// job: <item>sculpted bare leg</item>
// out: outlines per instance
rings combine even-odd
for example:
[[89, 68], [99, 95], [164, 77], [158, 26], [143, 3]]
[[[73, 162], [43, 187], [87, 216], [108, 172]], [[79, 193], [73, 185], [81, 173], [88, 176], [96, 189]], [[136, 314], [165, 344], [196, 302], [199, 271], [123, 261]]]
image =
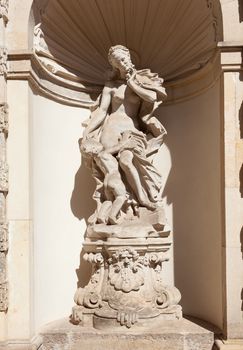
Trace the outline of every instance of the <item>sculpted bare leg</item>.
[[108, 201], [103, 202], [98, 212], [97, 217], [97, 223], [107, 223], [108, 219], [108, 214], [112, 206], [112, 201], [106, 200]]

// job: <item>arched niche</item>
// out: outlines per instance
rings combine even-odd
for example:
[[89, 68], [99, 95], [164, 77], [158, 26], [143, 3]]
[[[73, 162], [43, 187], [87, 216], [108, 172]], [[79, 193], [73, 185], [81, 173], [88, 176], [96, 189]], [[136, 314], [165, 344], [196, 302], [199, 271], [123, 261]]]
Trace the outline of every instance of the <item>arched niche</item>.
[[176, 285], [182, 292], [182, 304], [185, 314], [201, 318], [222, 328], [223, 320], [223, 303], [221, 247], [222, 243], [221, 190], [221, 128], [220, 69], [217, 43], [222, 40], [221, 6], [218, 1], [142, 0], [125, 1], [119, 0], [112, 2], [108, 0], [86, 1], [45, 0], [34, 2], [32, 9], [34, 24], [32, 33], [33, 43], [30, 80], [33, 90], [31, 101], [33, 176], [34, 258], [36, 269], [35, 280], [36, 328], [56, 318], [65, 316], [72, 305], [72, 295], [77, 278], [75, 274], [77, 255], [81, 247], [81, 236], [85, 229], [84, 223], [77, 222], [87, 216], [92, 185], [83, 165], [79, 168], [80, 157], [78, 151], [77, 141], [81, 133], [80, 123], [89, 113], [87, 109], [96, 99], [106, 79], [105, 74], [109, 67], [106, 56], [110, 46], [119, 43], [127, 46], [131, 51], [135, 65], [139, 68], [149, 67], [163, 77], [168, 91], [168, 101], [161, 107], [159, 117], [167, 128], [168, 136], [156, 160], [157, 167], [164, 173], [165, 188], [163, 195], [165, 199], [168, 218], [174, 232], [174, 263], [167, 267], [165, 278], [169, 280], [174, 279]]
[[108, 48], [118, 43], [127, 46], [132, 54], [133, 61], [138, 69], [149, 65], [152, 71], [158, 72], [164, 79], [169, 95], [167, 103], [178, 101], [188, 98], [209, 88], [214, 82], [218, 74], [218, 58], [216, 49], [218, 41], [222, 40], [222, 31], [220, 5], [218, 1], [208, 1], [204, 0], [199, 2], [158, 0], [151, 2], [147, 0], [139, 1], [121, 1], [111, 2], [107, 0], [101, 1], [70, 1], [67, 5], [66, 1], [41, 1], [36, 0], [32, 9], [35, 21], [32, 65], [34, 81], [44, 94], [67, 104], [79, 106], [89, 106], [99, 94], [106, 79], [109, 66], [107, 59]]

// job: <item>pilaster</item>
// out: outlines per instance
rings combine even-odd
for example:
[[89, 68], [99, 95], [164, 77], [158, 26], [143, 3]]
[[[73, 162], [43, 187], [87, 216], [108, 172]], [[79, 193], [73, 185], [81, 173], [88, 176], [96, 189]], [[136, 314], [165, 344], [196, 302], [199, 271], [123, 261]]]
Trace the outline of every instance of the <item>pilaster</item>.
[[243, 338], [243, 252], [243, 231], [242, 227], [243, 207], [243, 178], [242, 174], [243, 166], [243, 92], [242, 65], [242, 54], [243, 42], [220, 42], [219, 46], [221, 50], [222, 84], [222, 104], [223, 116], [222, 125], [223, 143], [222, 147], [223, 157], [223, 177], [222, 182], [224, 201], [222, 210], [225, 214], [223, 219], [224, 221], [223, 244], [222, 251], [224, 258], [224, 282], [223, 290], [225, 291], [224, 300], [224, 336], [228, 339], [232, 339]]
[[6, 198], [8, 191], [8, 167], [6, 159], [6, 147], [8, 132], [8, 111], [6, 101], [6, 93], [7, 57], [7, 51], [5, 37], [5, 31], [8, 20], [8, 0], [1, 0], [0, 3], [0, 342], [6, 339], [6, 313], [8, 309], [8, 293], [7, 270], [8, 233], [7, 210]]

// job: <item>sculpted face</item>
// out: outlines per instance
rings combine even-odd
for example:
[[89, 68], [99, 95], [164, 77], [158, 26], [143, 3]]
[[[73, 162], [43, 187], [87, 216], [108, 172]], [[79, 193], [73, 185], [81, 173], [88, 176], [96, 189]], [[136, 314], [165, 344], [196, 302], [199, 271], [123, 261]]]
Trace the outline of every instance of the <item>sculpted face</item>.
[[130, 54], [128, 49], [122, 46], [118, 45], [113, 47], [112, 47], [109, 52], [108, 57], [110, 63], [113, 67], [117, 69], [122, 73], [128, 73], [133, 67], [133, 63], [132, 65]]

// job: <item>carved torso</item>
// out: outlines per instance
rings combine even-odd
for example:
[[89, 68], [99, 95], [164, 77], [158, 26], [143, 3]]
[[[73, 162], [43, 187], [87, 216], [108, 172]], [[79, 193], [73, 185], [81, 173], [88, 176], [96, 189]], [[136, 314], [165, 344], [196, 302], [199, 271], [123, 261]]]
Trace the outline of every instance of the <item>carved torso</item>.
[[134, 131], [138, 129], [138, 122], [137, 117], [138, 111], [140, 107], [140, 98], [122, 81], [116, 81], [111, 89], [111, 113], [107, 116], [101, 131], [101, 142], [105, 149], [113, 146], [117, 144], [120, 139], [123, 132], [129, 130]]

